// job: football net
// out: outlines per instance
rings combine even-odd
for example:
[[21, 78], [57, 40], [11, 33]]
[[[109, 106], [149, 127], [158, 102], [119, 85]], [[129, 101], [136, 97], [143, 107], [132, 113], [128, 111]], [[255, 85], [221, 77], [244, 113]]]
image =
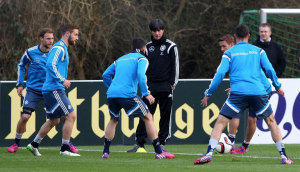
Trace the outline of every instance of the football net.
[[[300, 14], [275, 14], [267, 14], [266, 17], [267, 22], [272, 26], [272, 37], [276, 42], [282, 46], [286, 60], [286, 67], [282, 77], [291, 78], [295, 78], [300, 77], [300, 69], [298, 68], [300, 52]], [[261, 11], [257, 10], [248, 10], [250, 11], [245, 11], [241, 14], [240, 23], [246, 24], [249, 27], [251, 35], [249, 42], [251, 43], [255, 42], [259, 34], [258, 31], [259, 25], [261, 21]]]

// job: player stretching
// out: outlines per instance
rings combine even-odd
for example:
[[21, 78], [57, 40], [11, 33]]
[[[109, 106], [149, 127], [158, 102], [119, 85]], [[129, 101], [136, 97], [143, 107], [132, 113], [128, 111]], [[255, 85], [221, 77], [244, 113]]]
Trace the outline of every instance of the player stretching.
[[248, 26], [241, 24], [236, 27], [234, 36], [235, 36], [237, 44], [223, 54], [221, 63], [210, 85], [209, 89], [205, 91], [205, 96], [201, 101], [202, 106], [207, 106], [207, 102], [209, 98], [214, 92], [224, 77], [225, 73], [229, 71], [231, 91], [230, 95], [224, 104], [221, 110], [212, 132], [206, 154], [195, 161], [194, 164], [202, 164], [209, 163], [212, 159], [213, 151], [217, 144], [221, 134], [231, 118], [235, 117], [239, 117], [239, 112], [243, 111], [248, 107], [250, 113], [255, 113], [258, 119], [264, 119], [270, 129], [272, 137], [281, 156], [282, 164], [291, 164], [295, 163], [291, 159], [287, 157], [279, 128], [276, 122], [269, 102], [267, 93], [261, 78], [264, 75], [261, 75], [262, 67], [271, 80], [273, 85], [279, 94], [285, 95], [280, 83], [278, 83], [276, 74], [264, 50], [247, 43], [250, 36]]
[[146, 43], [143, 39], [135, 38], [133, 41], [133, 50], [132, 52], [121, 57], [108, 67], [103, 74], [103, 80], [105, 85], [108, 89], [107, 94], [107, 98], [108, 106], [111, 117], [111, 119], [107, 126], [105, 130], [105, 135], [104, 148], [102, 158], [109, 158], [109, 148], [112, 141], [115, 135], [115, 129], [118, 123], [120, 116], [120, 110], [124, 108], [128, 116], [132, 118], [137, 117], [141, 117], [145, 124], [147, 133], [149, 138], [152, 142], [153, 146], [155, 150], [155, 159], [163, 159], [165, 158], [170, 159], [174, 158], [174, 155], [166, 152], [162, 152], [157, 132], [152, 119], [152, 116], [149, 112], [148, 107], [144, 103], [137, 95], [137, 85], [139, 84], [141, 91], [142, 95], [148, 100], [150, 104], [153, 104], [155, 100], [148, 90], [147, 83], [147, 79], [145, 73], [147, 69], [148, 65], [148, 61], [142, 53], [145, 53]]
[[42, 91], [43, 96], [46, 108], [47, 118], [50, 119], [46, 121], [41, 128], [31, 144], [28, 144], [27, 149], [31, 151], [35, 156], [41, 156], [38, 150], [39, 145], [44, 137], [45, 137], [50, 130], [60, 122], [60, 118], [64, 117], [64, 121], [62, 131], [62, 144], [60, 152], [61, 155], [76, 156], [81, 156], [78, 154], [71, 152], [69, 143], [73, 127], [76, 117], [74, 110], [65, 92], [65, 88], [69, 88], [71, 84], [69, 80], [67, 80], [67, 76], [69, 60], [68, 47], [70, 45], [75, 45], [78, 40], [79, 28], [74, 24], [65, 24], [62, 28], [62, 36], [61, 40], [54, 44], [49, 53], [49, 57], [46, 65], [47, 69], [46, 74], [46, 80], [43, 86]]

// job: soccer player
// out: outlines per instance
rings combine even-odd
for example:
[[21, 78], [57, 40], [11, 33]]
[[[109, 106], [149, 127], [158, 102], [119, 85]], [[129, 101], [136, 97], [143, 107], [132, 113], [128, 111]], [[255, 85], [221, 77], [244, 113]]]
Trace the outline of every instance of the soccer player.
[[254, 45], [263, 49], [266, 53], [268, 57], [268, 58], [272, 65], [275, 71], [277, 76], [280, 78], [285, 69], [286, 63], [286, 62], [283, 51], [281, 46], [273, 40], [271, 36], [272, 32], [271, 29], [271, 25], [268, 23], [261, 23], [259, 27], [259, 37], [253, 45]]
[[[161, 19], [155, 19], [150, 22], [149, 27], [151, 34], [151, 41], [146, 46], [146, 56], [149, 62], [149, 66], [146, 73], [147, 77], [147, 83], [151, 92], [155, 99], [155, 101], [152, 105], [148, 104], [148, 100], [143, 99], [149, 108], [151, 114], [154, 114], [158, 103], [160, 108], [159, 134], [158, 134], [162, 149], [165, 151], [165, 145], [167, 141], [171, 136], [171, 120], [172, 110], [173, 92], [178, 82], [179, 74], [179, 55], [177, 47], [175, 43], [165, 37], [164, 33], [165, 25]], [[146, 141], [147, 135], [144, 123], [142, 119], [140, 119], [139, 124], [136, 130], [136, 139], [137, 145], [133, 148], [127, 151], [129, 152], [146, 152], [144, 145]]]
[[210, 138], [208, 148], [206, 154], [196, 160], [193, 164], [203, 164], [211, 162], [213, 153], [222, 132], [231, 118], [240, 118], [240, 112], [244, 111], [244, 109], [248, 107], [250, 113], [255, 113], [258, 119], [264, 119], [270, 129], [272, 137], [280, 154], [281, 158], [283, 164], [293, 164], [293, 162], [286, 154], [280, 130], [276, 122], [269, 102], [267, 93], [263, 83], [261, 77], [265, 77], [261, 72], [263, 68], [271, 80], [273, 85], [279, 94], [284, 95], [284, 92], [272, 66], [268, 59], [264, 50], [248, 43], [248, 40], [250, 36], [248, 26], [241, 24], [235, 28], [235, 36], [237, 44], [226, 52], [222, 57], [221, 63], [209, 87], [205, 92], [205, 96], [201, 101], [202, 106], [207, 106], [207, 102], [223, 79], [226, 72], [229, 72], [231, 91], [230, 95], [224, 104], [217, 119]]
[[79, 28], [75, 24], [69, 23], [62, 26], [62, 35], [61, 40], [56, 43], [52, 47], [49, 52], [49, 57], [46, 65], [47, 69], [46, 74], [46, 80], [43, 86], [42, 91], [44, 102], [46, 107], [46, 111], [48, 120], [43, 124], [38, 133], [32, 142], [28, 144], [27, 149], [32, 152], [36, 156], [41, 156], [38, 150], [38, 148], [42, 140], [47, 134], [50, 130], [60, 122], [60, 118], [64, 118], [65, 122], [64, 120], [62, 131], [62, 144], [60, 152], [61, 155], [76, 156], [80, 156], [80, 155], [71, 151], [69, 145], [71, 134], [76, 117], [74, 110], [65, 92], [65, 88], [69, 89], [71, 82], [67, 78], [68, 67], [69, 61], [68, 46], [75, 45], [78, 40], [79, 32]]
[[148, 107], [144, 103], [137, 95], [137, 85], [139, 84], [142, 95], [149, 103], [149, 104], [153, 104], [155, 101], [154, 97], [151, 95], [146, 83], [147, 79], [145, 73], [147, 69], [148, 65], [148, 60], [144, 55], [146, 47], [146, 43], [143, 39], [139, 38], [135, 38], [133, 41], [133, 50], [132, 52], [121, 57], [108, 67], [103, 74], [103, 81], [105, 85], [108, 89], [107, 94], [107, 98], [108, 106], [111, 117], [111, 119], [107, 126], [105, 130], [105, 135], [104, 148], [102, 158], [109, 158], [110, 151], [109, 150], [110, 145], [115, 135], [115, 129], [118, 123], [120, 116], [120, 111], [123, 107], [130, 118], [139, 117], [143, 120], [145, 124], [148, 137], [152, 142], [155, 152], [155, 159], [170, 159], [174, 158], [174, 155], [166, 152], [162, 152], [162, 151], [156, 129], [152, 120], [152, 116], [149, 112]]
[[[21, 59], [18, 65], [18, 73], [17, 88], [17, 92], [20, 97], [22, 96], [23, 88], [23, 81], [27, 63], [28, 67], [27, 84], [26, 82], [27, 89], [26, 94], [24, 98], [23, 105], [23, 111], [20, 119], [17, 126], [16, 132], [15, 143], [6, 149], [11, 153], [15, 153], [18, 149], [20, 145], [20, 141], [23, 134], [26, 130], [26, 125], [28, 121], [31, 116], [31, 113], [35, 110], [37, 103], [43, 100], [42, 93], [42, 87], [46, 77], [46, 64], [48, 57], [48, 50], [52, 47], [54, 39], [54, 31], [50, 28], [42, 28], [39, 33], [40, 44], [30, 48], [26, 50]], [[78, 151], [74, 145], [70, 143], [71, 145], [71, 150], [74, 152]]]
[[[248, 117], [248, 125], [247, 127], [245, 140], [243, 141], [242, 145], [235, 149], [235, 140], [238, 127], [240, 122], [240, 118], [232, 118], [229, 122], [229, 132], [228, 137], [231, 141], [233, 145], [232, 146], [232, 150], [229, 152], [232, 154], [243, 154], [247, 152], [249, 148], [248, 149], [251, 140], [255, 132], [256, 128], [256, 115], [250, 113]], [[219, 38], [219, 44], [222, 52], [224, 53], [229, 49], [234, 46], [234, 38], [231, 34], [227, 34]], [[269, 99], [270, 97], [271, 89], [271, 85], [267, 79], [266, 77], [261, 77], [263, 80], [264, 85], [266, 90], [269, 95]], [[230, 92], [230, 88], [229, 88], [225, 90], [228, 91], [228, 95]], [[260, 74], [265, 75], [263, 72]]]

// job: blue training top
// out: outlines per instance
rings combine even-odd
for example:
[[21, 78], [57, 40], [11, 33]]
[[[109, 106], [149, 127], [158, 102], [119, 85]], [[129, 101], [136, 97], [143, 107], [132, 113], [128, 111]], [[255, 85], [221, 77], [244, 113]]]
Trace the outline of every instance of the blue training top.
[[281, 86], [275, 72], [264, 50], [248, 43], [244, 42], [240, 42], [228, 50], [223, 54], [221, 63], [218, 68], [217, 72], [214, 77], [210, 85], [208, 90], [204, 91], [206, 96], [211, 96], [215, 91], [227, 72], [229, 71], [230, 85], [232, 94], [249, 95], [265, 95], [269, 93], [270, 89], [267, 88], [270, 87], [270, 84], [261, 68], [263, 68], [267, 75], [272, 81], [273, 86], [278, 90]]
[[25, 70], [26, 69], [26, 65], [29, 63], [27, 79], [26, 86], [33, 89], [38, 90], [42, 90], [42, 87], [46, 77], [46, 64], [48, 57], [48, 52], [42, 52], [40, 49], [40, 45], [36, 45], [36, 46], [30, 48], [26, 50], [20, 60], [20, 61], [18, 65], [18, 75], [17, 86], [23, 86]]
[[103, 81], [105, 85], [108, 89], [107, 94], [107, 98], [131, 98], [137, 96], [137, 85], [139, 84], [142, 96], [146, 96], [150, 94], [150, 91], [148, 91], [146, 74], [145, 73], [147, 69], [148, 65], [148, 61], [146, 57], [137, 52], [133, 52], [123, 56], [118, 59], [106, 69], [102, 76], [103, 77]]
[[68, 71], [69, 57], [67, 49], [67, 47], [64, 42], [60, 40], [52, 46], [49, 52], [49, 55], [46, 66], [47, 67], [46, 76], [46, 80], [43, 86], [42, 92], [43, 91], [48, 91], [59, 90], [63, 90], [66, 88], [61, 84], [66, 80]]

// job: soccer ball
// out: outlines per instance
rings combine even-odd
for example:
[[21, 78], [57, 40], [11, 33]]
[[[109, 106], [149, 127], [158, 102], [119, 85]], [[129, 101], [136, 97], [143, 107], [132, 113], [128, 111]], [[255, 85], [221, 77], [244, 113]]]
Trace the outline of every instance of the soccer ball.
[[222, 133], [218, 144], [215, 149], [216, 149], [217, 152], [222, 153], [229, 153], [232, 148], [232, 144], [230, 140], [226, 134], [224, 133]]

